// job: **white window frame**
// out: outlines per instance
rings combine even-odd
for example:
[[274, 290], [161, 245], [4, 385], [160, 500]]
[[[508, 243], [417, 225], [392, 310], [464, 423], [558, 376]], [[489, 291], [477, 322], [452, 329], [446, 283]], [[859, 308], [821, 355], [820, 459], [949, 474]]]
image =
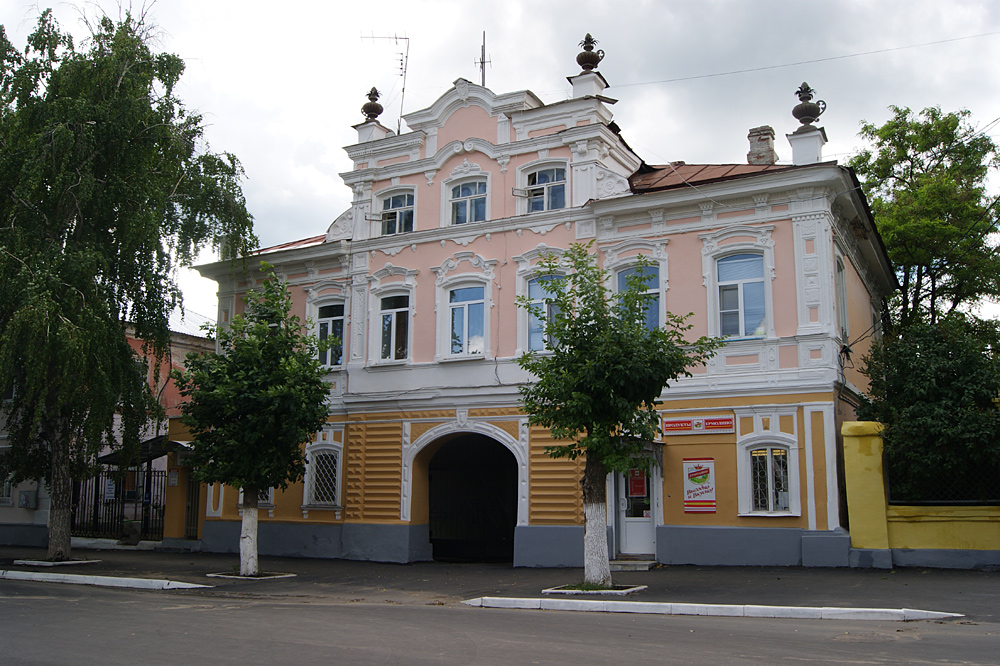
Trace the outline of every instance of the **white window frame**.
[[[523, 308], [518, 308], [524, 313], [521, 335], [523, 342], [518, 346], [526, 351], [531, 351], [543, 354], [551, 352], [551, 337], [545, 334], [544, 325], [542, 330], [543, 340], [543, 346], [539, 349], [531, 349], [531, 325], [534, 319], [531, 313]], [[541, 280], [558, 279], [566, 277], [562, 274], [551, 274], [545, 275], [535, 274], [525, 278], [524, 296], [531, 298], [531, 283]], [[531, 299], [531, 304], [541, 307], [550, 322], [558, 310], [554, 304], [546, 304], [542, 298]]]
[[[739, 499], [738, 508], [740, 516], [759, 516], [778, 517], [801, 516], [799, 456], [798, 444], [793, 437], [777, 432], [761, 435], [757, 435], [740, 442], [738, 446], [737, 466]], [[763, 448], [783, 449], [786, 453], [788, 482], [788, 509], [778, 511], [770, 510], [758, 510], [753, 507], [753, 486], [751, 452]], [[770, 485], [773, 479], [769, 476], [769, 498], [772, 492]], [[771, 418], [778, 419], [778, 414]]]
[[[539, 213], [567, 209], [571, 207], [571, 200], [570, 180], [571, 170], [568, 160], [560, 160], [546, 159], [525, 164], [518, 169], [518, 189], [514, 191], [517, 197], [519, 214], [526, 214]], [[561, 169], [564, 173], [564, 180], [550, 183], [529, 185], [531, 175], [550, 169]], [[563, 184], [563, 206], [556, 208], [549, 207], [549, 191], [554, 185]], [[544, 207], [540, 210], [532, 210], [531, 204], [533, 197], [531, 192], [539, 189], [543, 190], [542, 199]]]
[[[490, 191], [488, 178], [483, 175], [481, 176], [450, 180], [446, 185], [446, 190], [448, 205], [443, 207], [443, 213], [447, 213], [447, 226], [464, 226], [484, 222], [490, 220]], [[483, 185], [484, 193], [457, 197], [453, 196], [453, 190], [469, 184]], [[484, 202], [484, 218], [480, 220], [471, 220], [472, 201], [481, 198]], [[467, 205], [467, 218], [465, 222], [459, 223], [455, 221], [456, 204], [464, 201]]]
[[14, 487], [9, 478], [0, 481], [0, 506], [13, 506], [13, 497]]
[[[655, 271], [657, 275], [648, 277], [654, 277], [655, 281], [655, 285], [645, 290], [644, 294], [653, 294], [655, 298], [656, 327], [662, 327], [664, 323], [664, 309], [662, 303], [663, 299], [662, 292], [662, 282], [660, 278], [660, 269], [658, 264], [654, 263], [646, 268], [647, 271]], [[638, 270], [638, 264], [632, 264], [617, 268], [611, 275], [614, 290], [617, 294], [621, 289], [621, 275], [626, 272]]]
[[836, 298], [837, 318], [840, 338], [845, 342], [850, 339], [849, 313], [847, 295], [847, 276], [846, 265], [842, 256], [838, 254], [835, 258], [835, 278]]
[[[334, 321], [340, 320], [340, 354], [338, 363], [327, 362], [322, 363], [323, 367], [333, 370], [340, 369], [343, 365], [346, 348], [347, 328], [347, 303], [342, 299], [330, 299], [314, 304], [316, 318], [315, 333], [317, 339], [322, 339], [322, 328], [325, 323], [331, 328]], [[319, 316], [323, 307], [342, 307], [340, 316], [323, 317]], [[321, 353], [321, 361], [330, 361], [333, 357], [333, 348]], [[328, 328], [327, 337], [332, 337], [333, 331]]]
[[[746, 339], [757, 339], [766, 336], [768, 312], [767, 307], [764, 261], [764, 257], [760, 253], [752, 252], [732, 253], [716, 258], [716, 286], [718, 293], [718, 307], [715, 313], [719, 328], [720, 334], [729, 339], [739, 340]], [[718, 276], [722, 263], [739, 257], [751, 257], [759, 260], [761, 270], [759, 277], [723, 281]], [[746, 290], [747, 286], [759, 284], [764, 297], [763, 310], [763, 319], [758, 327], [764, 329], [761, 333], [756, 329], [752, 332], [743, 329], [747, 315], [747, 297]], [[734, 334], [726, 335], [723, 330], [722, 319], [724, 312], [732, 314], [734, 310], [722, 310], [722, 290], [736, 288], [736, 307], [735, 311], [739, 330]]]
[[[456, 276], [438, 285], [438, 331], [437, 360], [452, 360], [492, 358], [490, 347], [490, 313], [492, 306], [491, 282], [482, 275], [466, 275]], [[450, 298], [453, 291], [470, 287], [483, 288], [483, 353], [453, 352], [451, 336], [452, 326], [452, 310], [463, 306], [468, 313], [468, 306], [452, 305]], [[468, 318], [466, 313], [465, 328], [468, 331]], [[467, 336], [462, 347], [468, 348]], [[467, 301], [466, 304], [480, 301]]]
[[[624, 241], [604, 250], [605, 260], [604, 266], [608, 274], [608, 287], [614, 294], [618, 292], [618, 277], [621, 272], [637, 268], [638, 255], [644, 256], [650, 266], [658, 271], [656, 292], [657, 300], [657, 317], [658, 325], [662, 327], [666, 320], [666, 295], [669, 287], [667, 278], [668, 272], [668, 258], [666, 252], [667, 240], [661, 240], [656, 242], [639, 239]], [[655, 290], [649, 289], [647, 293]]]
[[[258, 512], [265, 509], [268, 513], [268, 517], [273, 517], [274, 507], [274, 487], [258, 490]], [[244, 493], [240, 487], [238, 497], [238, 511], [242, 516]]]
[[[375, 326], [378, 332], [377, 337], [372, 340], [376, 347], [375, 354], [376, 362], [381, 364], [404, 363], [411, 359], [413, 333], [412, 328], [413, 296], [410, 289], [387, 288], [375, 294], [377, 309]], [[395, 340], [399, 317], [404, 316], [406, 323], [406, 331], [405, 354], [400, 358], [395, 358], [394, 350], [390, 349], [390, 357], [386, 358], [383, 354], [383, 318], [388, 312], [392, 319], [390, 344]], [[407, 300], [405, 307], [385, 309], [382, 300], [404, 296]]]
[[[317, 433], [315, 440], [307, 445], [305, 450], [306, 462], [306, 467], [303, 488], [303, 503], [302, 508], [306, 519], [308, 509], [326, 509], [341, 510], [343, 493], [343, 469], [344, 457], [343, 453], [344, 431], [343, 426], [330, 426]], [[337, 463], [335, 483], [335, 497], [333, 503], [321, 502], [316, 502], [314, 495], [315, 472], [314, 461], [317, 455], [334, 455]]]
[[[417, 230], [417, 220], [416, 216], [417, 204], [417, 188], [410, 186], [396, 186], [379, 191], [373, 194], [373, 199], [378, 213], [373, 223], [373, 237], [393, 237], [408, 234]], [[385, 218], [391, 211], [410, 210], [412, 214], [412, 220], [411, 229], [407, 231], [400, 230], [398, 216], [396, 222], [396, 230], [391, 233], [383, 233]], [[414, 199], [412, 206], [405, 206], [397, 208], [386, 208], [386, 200], [402, 195], [410, 196]]]
[[725, 338], [731, 341], [743, 339], [757, 340], [775, 337], [773, 311], [772, 284], [775, 278], [773, 243], [771, 236], [775, 225], [734, 225], [712, 232], [699, 235], [704, 245], [702, 252], [703, 282], [707, 291], [708, 335], [721, 337], [721, 322], [718, 273], [717, 261], [738, 254], [758, 254], [763, 257], [764, 313], [764, 334], [748, 336], [744, 338], [734, 337]]

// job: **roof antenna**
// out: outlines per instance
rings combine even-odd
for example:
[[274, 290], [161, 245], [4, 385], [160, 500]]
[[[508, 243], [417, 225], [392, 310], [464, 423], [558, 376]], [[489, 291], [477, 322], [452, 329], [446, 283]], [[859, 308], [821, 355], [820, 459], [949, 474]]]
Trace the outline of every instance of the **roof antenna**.
[[486, 87], [486, 81], [485, 70], [487, 64], [491, 64], [491, 60], [486, 60], [486, 32], [483, 30], [483, 39], [480, 59], [473, 63], [481, 69], [481, 83], [482, 87]]
[[401, 121], [403, 112], [408, 64], [408, 57], [410, 41], [409, 37], [396, 35], [390, 36], [376, 36], [372, 35], [367, 37], [362, 35], [362, 39], [370, 39], [374, 40], [379, 39], [392, 39], [397, 45], [402, 40], [405, 44], [405, 51], [398, 54], [399, 60], [400, 74], [402, 78], [402, 85], [400, 97], [400, 113], [397, 122], [397, 135], [401, 133]]

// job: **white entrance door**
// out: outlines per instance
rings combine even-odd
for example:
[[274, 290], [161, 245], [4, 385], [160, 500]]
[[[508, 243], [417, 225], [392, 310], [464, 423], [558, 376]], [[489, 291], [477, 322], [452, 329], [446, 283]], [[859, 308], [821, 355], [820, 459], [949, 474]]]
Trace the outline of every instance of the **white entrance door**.
[[628, 555], [651, 555], [655, 553], [654, 528], [654, 505], [652, 493], [652, 480], [648, 474], [640, 469], [631, 469], [627, 475], [618, 474], [618, 504], [617, 521], [619, 532], [619, 552]]

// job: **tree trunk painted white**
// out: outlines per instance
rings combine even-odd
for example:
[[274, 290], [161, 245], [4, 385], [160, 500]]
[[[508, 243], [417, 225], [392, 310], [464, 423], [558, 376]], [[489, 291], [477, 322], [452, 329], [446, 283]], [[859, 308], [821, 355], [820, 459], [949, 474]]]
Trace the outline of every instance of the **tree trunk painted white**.
[[254, 488], [244, 488], [240, 542], [239, 541], [240, 559], [240, 576], [258, 576], [259, 570], [257, 544], [258, 518], [258, 490]]
[[584, 545], [584, 582], [610, 587], [612, 583], [607, 535], [606, 472], [605, 466], [600, 461], [588, 457], [581, 482], [585, 522]]

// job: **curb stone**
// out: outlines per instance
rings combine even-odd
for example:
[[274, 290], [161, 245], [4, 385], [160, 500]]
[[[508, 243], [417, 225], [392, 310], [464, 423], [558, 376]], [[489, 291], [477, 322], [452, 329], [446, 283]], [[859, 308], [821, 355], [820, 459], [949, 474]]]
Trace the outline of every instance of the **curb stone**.
[[639, 602], [574, 599], [546, 599], [491, 597], [481, 597], [461, 602], [470, 606], [488, 608], [529, 609], [679, 615], [803, 619], [890, 621], [910, 621], [960, 618], [965, 615], [926, 610], [829, 607], [805, 607], [746, 605]]
[[132, 578], [88, 575], [29, 572], [8, 570], [0, 570], [0, 579], [42, 582], [48, 582], [138, 589], [163, 590], [205, 588], [213, 586], [158, 579]]

